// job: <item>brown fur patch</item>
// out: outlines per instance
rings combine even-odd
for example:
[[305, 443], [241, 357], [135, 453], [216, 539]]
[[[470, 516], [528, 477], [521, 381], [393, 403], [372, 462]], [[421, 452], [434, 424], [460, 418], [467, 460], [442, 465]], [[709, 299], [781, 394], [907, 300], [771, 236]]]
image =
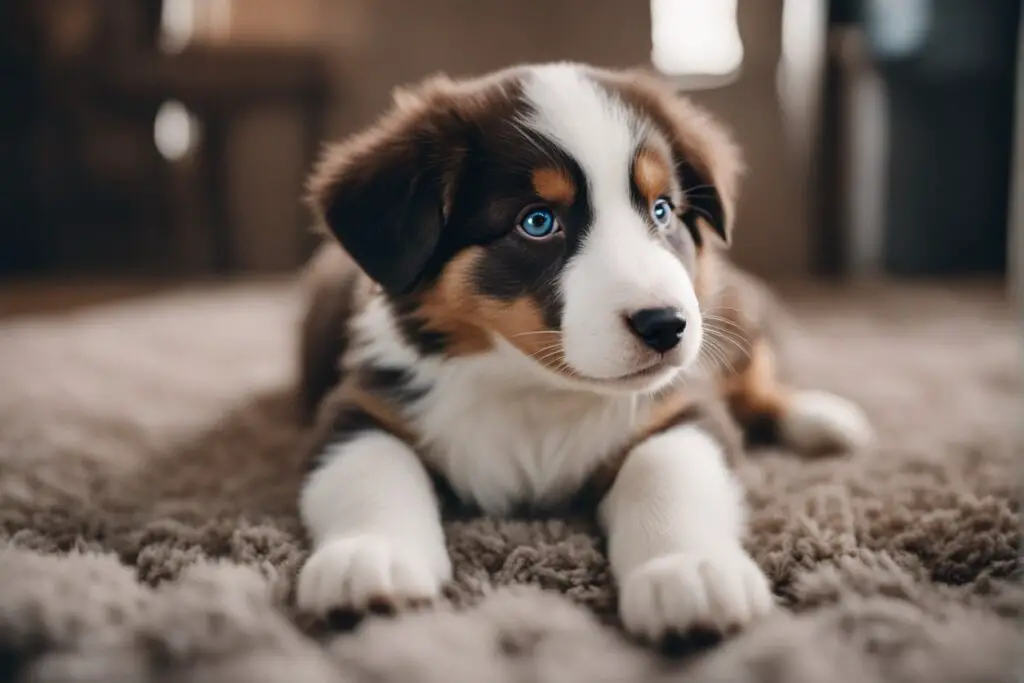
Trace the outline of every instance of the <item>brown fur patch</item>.
[[562, 363], [561, 351], [551, 345], [560, 342], [560, 331], [547, 329], [539, 304], [528, 296], [506, 301], [482, 295], [472, 286], [471, 273], [485, 253], [481, 247], [470, 247], [457, 255], [448, 263], [434, 287], [423, 295], [418, 312], [429, 328], [446, 335], [451, 342], [447, 352], [451, 355], [469, 355], [486, 351], [492, 347], [489, 331], [498, 333], [523, 352], [555, 369]]
[[344, 423], [354, 415], [358, 421], [362, 421], [361, 414], [368, 416], [369, 422], [377, 428], [382, 428], [410, 444], [415, 443], [415, 435], [395, 408], [382, 398], [375, 395], [359, 385], [357, 375], [350, 375], [342, 379], [341, 383], [326, 395], [307, 443], [309, 466], [315, 467], [316, 459], [330, 443], [336, 439], [340, 431], [344, 432], [348, 425]]
[[391, 433], [409, 443], [414, 443], [414, 436], [402, 418], [390, 404], [381, 398], [358, 385], [355, 381], [346, 380], [339, 389], [338, 399], [342, 404], [357, 407], [385, 427]]
[[491, 341], [479, 321], [479, 296], [472, 291], [470, 274], [484, 252], [480, 247], [471, 247], [457, 254], [447, 265], [435, 285], [422, 296], [418, 313], [428, 328], [446, 335], [451, 343], [447, 351], [452, 355], [470, 355], [491, 349]]
[[[732, 376], [745, 374], [749, 365], [757, 360], [758, 354], [753, 348], [761, 344], [770, 353], [778, 336], [774, 318], [781, 314], [772, 305], [770, 294], [761, 283], [739, 270], [713, 248], [708, 255], [700, 255], [704, 260], [700, 270], [701, 286], [710, 290], [704, 294], [705, 344], [716, 343], [723, 363], [720, 372], [723, 381], [735, 382]], [[771, 363], [773, 372], [778, 372], [773, 354]]]
[[[710, 247], [705, 240], [697, 245], [697, 251], [695, 271], [693, 275], [695, 292], [701, 301], [707, 301], [713, 298], [720, 285], [720, 266], [719, 261], [721, 257], [714, 248]], [[702, 219], [698, 222], [702, 225], [706, 222]], [[700, 229], [710, 230], [710, 228], [701, 227]]]
[[788, 391], [779, 381], [774, 352], [766, 340], [760, 339], [751, 345], [749, 358], [743, 369], [724, 378], [719, 385], [732, 413], [748, 433], [748, 439], [757, 442], [774, 442], [777, 438], [776, 429], [778, 421], [784, 412], [788, 398]]
[[301, 417], [308, 422], [312, 420], [321, 401], [328, 391], [340, 381], [341, 375], [338, 362], [348, 345], [346, 323], [365, 304], [372, 283], [361, 272], [358, 267], [341, 248], [332, 241], [320, 246], [308, 265], [301, 279], [307, 294], [306, 307], [302, 321], [299, 366], [299, 385]]
[[499, 333], [520, 350], [552, 369], [556, 370], [564, 366], [561, 343], [561, 332], [557, 330], [550, 330], [544, 322], [543, 315], [537, 302], [527, 296], [508, 301], [487, 298], [480, 298], [480, 314], [490, 328]]
[[634, 181], [639, 191], [647, 200], [649, 204], [669, 192], [672, 175], [669, 163], [659, 154], [648, 148], [643, 148], [638, 154], [635, 160], [633, 168]]
[[576, 191], [575, 183], [571, 177], [565, 170], [557, 168], [538, 168], [533, 171], [531, 180], [535, 192], [546, 201], [555, 204], [570, 206], [575, 199]]

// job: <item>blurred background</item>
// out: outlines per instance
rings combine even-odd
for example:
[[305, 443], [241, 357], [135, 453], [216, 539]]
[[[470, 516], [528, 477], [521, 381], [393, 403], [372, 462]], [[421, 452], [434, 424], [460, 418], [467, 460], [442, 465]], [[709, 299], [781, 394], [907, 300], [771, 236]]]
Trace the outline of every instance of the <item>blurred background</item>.
[[388, 103], [392, 88], [438, 71], [468, 76], [522, 61], [568, 59], [615, 67], [643, 66], [661, 70], [733, 128], [751, 168], [744, 184], [734, 257], [740, 264], [769, 279], [838, 278], [1009, 278], [1017, 261], [1009, 255], [1024, 224], [1022, 149], [1019, 0], [234, 0], [4, 0], [0, 8], [0, 304], [8, 313], [198, 280], [289, 274], [310, 254], [309, 215], [301, 200], [304, 181], [321, 143], [368, 124]]

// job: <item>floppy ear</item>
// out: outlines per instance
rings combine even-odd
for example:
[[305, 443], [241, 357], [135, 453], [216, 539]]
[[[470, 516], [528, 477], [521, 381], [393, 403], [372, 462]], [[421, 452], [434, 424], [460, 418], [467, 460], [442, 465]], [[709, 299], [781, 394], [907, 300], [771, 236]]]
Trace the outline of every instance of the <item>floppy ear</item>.
[[696, 231], [699, 222], [703, 222], [727, 245], [731, 244], [738, 188], [744, 169], [743, 159], [729, 132], [710, 113], [676, 93], [677, 89], [670, 81], [645, 69], [633, 69], [605, 77], [616, 83], [656, 119], [669, 134], [677, 177], [686, 197], [688, 210], [683, 219]]
[[442, 111], [410, 96], [407, 100], [396, 98], [396, 105], [376, 126], [328, 149], [310, 181], [310, 199], [320, 219], [367, 275], [390, 293], [402, 293], [415, 286], [437, 246], [447, 213], [446, 203], [458, 162]]
[[724, 245], [731, 246], [735, 208], [730, 191], [724, 188], [724, 184], [714, 170], [684, 158], [677, 161], [677, 172], [680, 177], [686, 199], [685, 211], [682, 217], [685, 223], [696, 226], [702, 220], [722, 241]]
[[706, 111], [679, 97], [673, 97], [669, 105], [673, 126], [676, 171], [686, 198], [686, 213], [683, 218], [688, 224], [695, 225], [702, 219], [712, 231], [719, 236], [726, 246], [731, 244], [739, 182], [744, 169], [740, 151], [725, 128]]

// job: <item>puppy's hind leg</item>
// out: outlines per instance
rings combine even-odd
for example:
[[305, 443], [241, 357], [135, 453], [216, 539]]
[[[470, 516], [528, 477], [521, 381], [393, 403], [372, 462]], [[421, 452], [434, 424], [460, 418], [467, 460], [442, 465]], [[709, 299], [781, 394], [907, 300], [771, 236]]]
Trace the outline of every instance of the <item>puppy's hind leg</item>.
[[868, 445], [873, 439], [872, 427], [860, 408], [846, 399], [824, 391], [797, 389], [783, 384], [778, 375], [773, 348], [765, 338], [750, 343], [748, 360], [743, 368], [723, 380], [724, 394], [733, 415], [743, 428], [748, 444], [781, 444], [805, 454], [814, 455], [840, 451], [851, 451]]

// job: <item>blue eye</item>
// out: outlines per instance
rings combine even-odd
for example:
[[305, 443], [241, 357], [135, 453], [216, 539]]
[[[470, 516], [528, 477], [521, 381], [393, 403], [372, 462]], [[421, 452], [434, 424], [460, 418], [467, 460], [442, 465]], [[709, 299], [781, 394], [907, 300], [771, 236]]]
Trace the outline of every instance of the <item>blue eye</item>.
[[525, 215], [518, 225], [519, 230], [528, 237], [535, 239], [542, 239], [550, 236], [557, 231], [558, 224], [553, 212], [547, 209], [534, 209]]
[[670, 222], [672, 215], [673, 208], [671, 203], [667, 199], [661, 198], [654, 202], [651, 210], [651, 214], [655, 222], [658, 226], [663, 228], [667, 226]]

